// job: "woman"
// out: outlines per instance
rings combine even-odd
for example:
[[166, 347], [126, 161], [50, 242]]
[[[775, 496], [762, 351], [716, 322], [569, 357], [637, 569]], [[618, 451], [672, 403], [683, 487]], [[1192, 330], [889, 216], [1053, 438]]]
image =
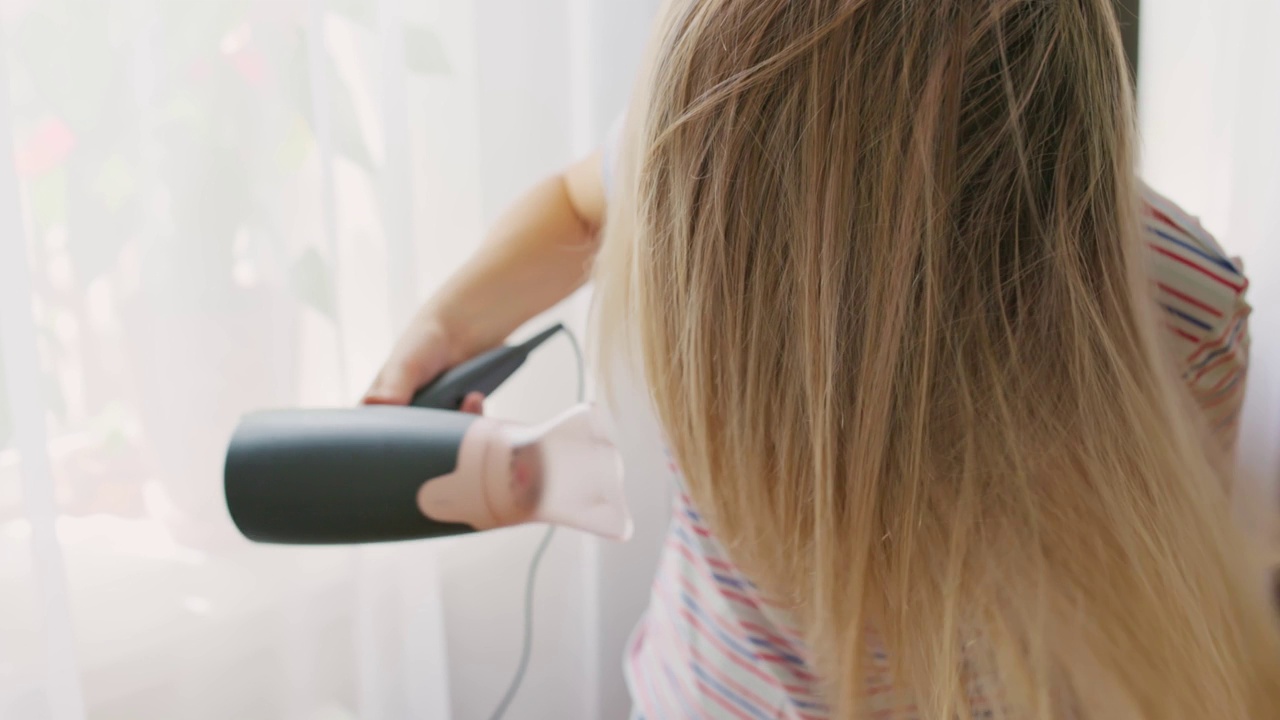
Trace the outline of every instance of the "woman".
[[1225, 718], [1251, 720], [1280, 716], [1280, 643], [1245, 542], [1230, 522], [1226, 498], [1247, 351], [1245, 278], [1201, 227], [1134, 177], [1131, 89], [1110, 0], [672, 0], [616, 151], [584, 162], [533, 190], [499, 224], [490, 242], [421, 312], [370, 391], [371, 402], [401, 402], [438, 371], [485, 348], [586, 281], [596, 250], [603, 349], [636, 349], [681, 477], [671, 534], [646, 616], [626, 662], [637, 715], [652, 718]]

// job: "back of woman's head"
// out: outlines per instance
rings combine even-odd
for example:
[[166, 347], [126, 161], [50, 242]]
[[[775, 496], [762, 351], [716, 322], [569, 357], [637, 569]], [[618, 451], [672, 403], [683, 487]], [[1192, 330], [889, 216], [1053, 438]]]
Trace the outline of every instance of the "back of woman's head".
[[1000, 718], [1259, 718], [1280, 713], [1280, 647], [1261, 592], [1228, 517], [1223, 475], [1185, 405], [1153, 318], [1137, 211], [1129, 78], [1109, 0], [672, 0], [629, 122], [599, 269], [602, 326], [635, 329], [656, 408], [694, 498], [735, 560], [802, 621], [839, 717], [859, 717], [869, 631], [888, 646], [898, 691], [927, 718], [966, 717], [974, 694], [990, 695]]

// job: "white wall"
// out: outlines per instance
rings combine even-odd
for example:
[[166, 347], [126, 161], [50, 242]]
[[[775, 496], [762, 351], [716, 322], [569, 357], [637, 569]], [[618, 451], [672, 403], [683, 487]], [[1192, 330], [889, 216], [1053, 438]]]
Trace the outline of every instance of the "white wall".
[[[1266, 508], [1266, 514], [1249, 520], [1274, 524], [1280, 431], [1280, 251], [1280, 49], [1272, 34], [1280, 24], [1280, 3], [1270, 0], [1160, 0], [1142, 4], [1139, 104], [1144, 145], [1143, 172], [1149, 182], [1178, 201], [1220, 239], [1229, 252], [1242, 256], [1251, 280], [1249, 299], [1254, 307], [1252, 360], [1242, 434], [1242, 461], [1251, 485], [1241, 496], [1241, 509]], [[1265, 502], [1255, 502], [1265, 492]]]

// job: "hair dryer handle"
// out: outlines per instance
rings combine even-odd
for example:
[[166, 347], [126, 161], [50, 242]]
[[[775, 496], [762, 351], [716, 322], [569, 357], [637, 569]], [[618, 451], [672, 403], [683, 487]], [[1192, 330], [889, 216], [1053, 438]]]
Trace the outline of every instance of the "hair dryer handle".
[[531, 352], [564, 328], [563, 324], [557, 323], [519, 345], [499, 347], [481, 354], [446, 371], [415, 394], [409, 404], [416, 407], [452, 410], [458, 410], [467, 394], [477, 392], [487, 395], [493, 392], [523, 364]]
[[520, 346], [510, 347], [504, 346], [486, 352], [448, 370], [417, 392], [410, 401], [410, 405], [421, 408], [456, 410], [460, 408], [465, 397], [472, 392], [479, 392], [488, 395], [495, 390], [523, 364], [528, 355]]

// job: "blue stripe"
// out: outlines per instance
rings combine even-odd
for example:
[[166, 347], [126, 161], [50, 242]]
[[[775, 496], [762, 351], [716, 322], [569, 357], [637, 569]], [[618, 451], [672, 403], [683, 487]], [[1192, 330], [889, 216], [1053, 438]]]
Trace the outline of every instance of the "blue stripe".
[[686, 716], [692, 718], [697, 716], [693, 710], [689, 700], [686, 695], [685, 689], [683, 685], [679, 683], [672, 670], [665, 660], [660, 661], [662, 669], [666, 675], [673, 693], [676, 697]]
[[775, 644], [765, 639], [749, 635], [748, 639], [752, 644], [763, 647], [773, 652], [789, 662], [796, 665], [805, 666], [805, 661], [801, 658], [782, 649]]
[[1232, 344], [1228, 344], [1209, 353], [1198, 363], [1188, 368], [1188, 370], [1184, 375], [1189, 375], [1201, 369], [1214, 359], [1232, 350]]
[[1236, 325], [1228, 336], [1227, 340], [1223, 346], [1210, 352], [1199, 362], [1192, 366], [1188, 370], [1188, 374], [1201, 369], [1207, 365], [1214, 359], [1225, 353], [1229, 352], [1235, 347], [1241, 330], [1245, 321], [1243, 318], [1238, 320]]
[[645, 671], [637, 667], [637, 672], [641, 677], [648, 695], [649, 704], [655, 708], [658, 712], [662, 712], [661, 708], [666, 704], [659, 701], [659, 695], [656, 689], [653, 674]]
[[803, 701], [796, 698], [788, 692], [789, 699], [792, 704], [804, 709], [812, 710], [823, 713], [826, 713], [830, 711], [829, 706], [824, 703], [818, 703]]
[[1187, 313], [1165, 304], [1160, 304], [1166, 311], [1206, 331], [1212, 330], [1212, 326], [1205, 322]]
[[1223, 258], [1206, 252], [1202, 249], [1178, 239], [1166, 232], [1155, 227], [1147, 226], [1147, 229], [1154, 233], [1165, 240], [1174, 244], [1211, 262], [1218, 267], [1222, 268], [1239, 277], [1240, 273], [1234, 266]]
[[682, 527], [678, 525], [672, 524], [672, 531], [675, 536], [682, 541], [683, 544], [691, 550], [697, 551], [691, 539]]
[[[672, 530], [672, 534], [689, 550], [694, 554], [698, 556], [703, 556], [703, 552], [695, 545], [693, 541], [684, 529], [677, 525], [673, 525]], [[754, 587], [753, 585], [717, 572], [711, 571], [712, 577], [719, 583], [730, 587], [737, 590], [744, 590], [746, 586]]]
[[696, 675], [713, 688], [721, 695], [752, 715], [763, 720], [771, 720], [770, 716], [764, 715], [757, 705], [746, 700], [719, 681], [713, 678], [699, 664], [695, 663], [691, 665]]
[[722, 574], [713, 572], [712, 575], [717, 581], [736, 589], [743, 589], [743, 583]]
[[695, 555], [700, 557], [704, 555], [701, 550], [684, 529], [678, 525], [673, 524], [673, 533], [683, 545]]
[[749, 648], [744, 647], [724, 631], [706, 615], [706, 611], [702, 608], [685, 592], [681, 589], [680, 594], [683, 604], [706, 625], [708, 629], [712, 632], [734, 652], [754, 663], [759, 661], [758, 656]]

